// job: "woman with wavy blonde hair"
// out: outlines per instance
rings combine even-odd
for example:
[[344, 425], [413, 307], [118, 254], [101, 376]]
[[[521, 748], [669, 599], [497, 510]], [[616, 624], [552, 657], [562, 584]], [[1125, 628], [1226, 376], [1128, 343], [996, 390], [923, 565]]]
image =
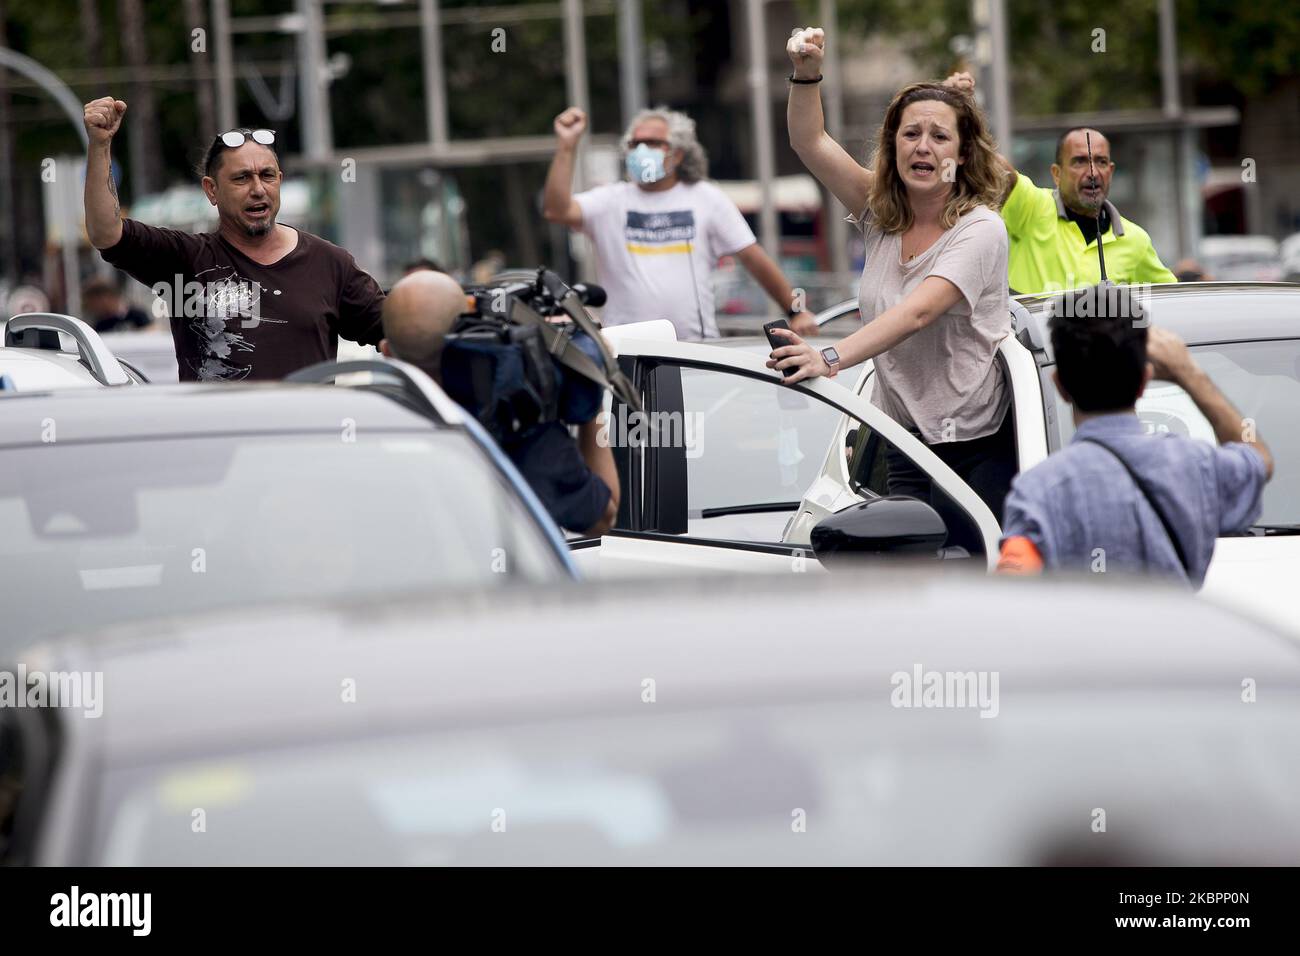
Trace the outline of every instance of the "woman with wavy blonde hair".
[[[796, 370], [783, 381], [790, 384], [874, 359], [873, 403], [912, 431], [976, 491], [998, 518], [1016, 466], [1009, 388], [996, 355], [999, 344], [1011, 331], [1007, 278], [1008, 236], [997, 210], [1005, 187], [1005, 175], [984, 117], [969, 94], [955, 84], [917, 83], [900, 90], [887, 109], [870, 168], [861, 165], [825, 132], [819, 92], [825, 35], [821, 29], [796, 29], [786, 48], [794, 64], [788, 110], [790, 142], [807, 167], [854, 215], [849, 218], [863, 231], [866, 257], [858, 296], [864, 327], [820, 352], [793, 333], [784, 333], [790, 344], [773, 350], [768, 367]], [[929, 479], [899, 453], [889, 454], [889, 493], [930, 498]]]

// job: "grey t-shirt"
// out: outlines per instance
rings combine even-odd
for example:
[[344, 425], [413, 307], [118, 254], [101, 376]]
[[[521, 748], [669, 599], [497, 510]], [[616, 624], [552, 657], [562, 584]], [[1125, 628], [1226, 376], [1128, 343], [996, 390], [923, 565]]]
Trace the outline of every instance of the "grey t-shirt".
[[901, 233], [887, 234], [876, 226], [866, 209], [860, 217], [850, 217], [863, 231], [866, 255], [858, 299], [864, 324], [903, 300], [928, 276], [939, 276], [952, 282], [963, 294], [957, 304], [922, 330], [875, 358], [876, 382], [871, 402], [900, 423], [917, 431], [927, 444], [970, 440], [991, 435], [1001, 426], [1011, 400], [1004, 373], [995, 356], [999, 344], [1011, 331], [1007, 280], [1008, 238], [1001, 216], [981, 205], [968, 212], [930, 248], [907, 264], [901, 264]]

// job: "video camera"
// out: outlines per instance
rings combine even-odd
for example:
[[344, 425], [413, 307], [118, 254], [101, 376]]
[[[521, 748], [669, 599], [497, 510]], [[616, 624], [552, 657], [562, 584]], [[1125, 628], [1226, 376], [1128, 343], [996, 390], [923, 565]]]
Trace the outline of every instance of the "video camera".
[[540, 267], [531, 278], [514, 280], [504, 277], [496, 284], [467, 287], [467, 311], [460, 316], [447, 337], [441, 361], [442, 387], [456, 402], [476, 416], [499, 443], [526, 436], [537, 427], [553, 422], [575, 425], [591, 421], [601, 410], [605, 390], [610, 390], [631, 407], [640, 411], [640, 400], [584, 306], [604, 304], [605, 291], [596, 285], [569, 286], [547, 267]]

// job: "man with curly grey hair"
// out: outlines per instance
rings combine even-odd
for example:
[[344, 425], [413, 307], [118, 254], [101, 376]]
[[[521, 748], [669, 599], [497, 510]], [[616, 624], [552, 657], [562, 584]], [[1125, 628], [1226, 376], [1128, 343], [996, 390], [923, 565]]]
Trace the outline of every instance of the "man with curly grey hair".
[[734, 255], [789, 317], [793, 330], [807, 336], [816, 332], [814, 315], [795, 306], [795, 294], [779, 267], [761, 247], [739, 210], [707, 176], [707, 156], [696, 138], [694, 121], [684, 114], [663, 108], [642, 111], [633, 120], [622, 139], [628, 179], [573, 195], [572, 182], [577, 143], [588, 125], [584, 111], [572, 106], [555, 118], [554, 127], [558, 143], [545, 184], [543, 210], [546, 220], [564, 224], [591, 237], [596, 250], [598, 278], [609, 293], [602, 319], [605, 325], [613, 325], [657, 319], [672, 320], [681, 341], [718, 337], [710, 276], [720, 258]]

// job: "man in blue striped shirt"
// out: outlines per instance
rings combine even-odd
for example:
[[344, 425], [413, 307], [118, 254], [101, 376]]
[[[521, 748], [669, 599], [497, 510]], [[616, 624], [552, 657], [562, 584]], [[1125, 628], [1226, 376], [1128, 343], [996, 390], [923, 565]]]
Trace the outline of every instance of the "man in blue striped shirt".
[[[1242, 532], [1259, 517], [1263, 487], [1273, 474], [1273, 458], [1266, 445], [1197, 364], [1176, 334], [1148, 326], [1139, 302], [1124, 288], [1093, 286], [1057, 298], [1049, 328], [1057, 366], [1052, 379], [1063, 397], [1072, 404], [1076, 431], [1068, 446], [1015, 478], [1006, 502], [1000, 572], [1033, 573], [1042, 569], [1142, 572], [1168, 576], [1200, 588], [1218, 536]], [[1219, 446], [1171, 434], [1147, 435], [1134, 407], [1152, 377], [1180, 385], [1212, 427]]]

